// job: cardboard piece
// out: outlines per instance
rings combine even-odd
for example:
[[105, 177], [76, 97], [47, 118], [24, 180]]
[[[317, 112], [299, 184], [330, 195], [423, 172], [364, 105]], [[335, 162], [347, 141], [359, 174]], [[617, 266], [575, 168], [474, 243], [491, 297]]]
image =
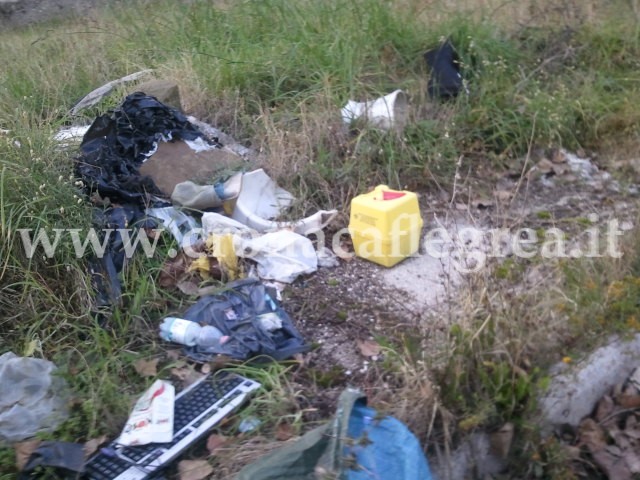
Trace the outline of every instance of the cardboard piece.
[[179, 88], [178, 84], [169, 80], [155, 79], [143, 83], [135, 87], [131, 92], [139, 91], [156, 98], [164, 104], [180, 110], [182, 110]]
[[183, 141], [159, 143], [157, 151], [143, 163], [139, 170], [140, 174], [151, 177], [158, 188], [169, 197], [178, 183], [189, 181], [204, 185], [211, 184], [216, 178], [232, 170], [236, 170], [243, 166], [244, 161], [241, 157], [230, 152], [220, 149], [214, 149], [196, 152]]

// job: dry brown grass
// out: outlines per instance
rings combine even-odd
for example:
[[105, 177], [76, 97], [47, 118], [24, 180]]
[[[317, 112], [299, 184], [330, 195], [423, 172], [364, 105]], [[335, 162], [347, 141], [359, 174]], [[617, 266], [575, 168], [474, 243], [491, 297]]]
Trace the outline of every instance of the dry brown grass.
[[408, 8], [416, 18], [421, 18], [426, 24], [445, 21], [455, 15], [470, 16], [477, 20], [486, 20], [501, 27], [520, 28], [524, 26], [556, 26], [560, 25], [575, 26], [580, 23], [587, 22], [597, 22], [609, 17], [613, 11], [628, 10], [638, 16], [639, 10], [637, 0], [619, 0], [610, 2], [602, 0], [462, 0], [429, 0], [425, 2], [413, 0], [397, 0], [398, 8]]

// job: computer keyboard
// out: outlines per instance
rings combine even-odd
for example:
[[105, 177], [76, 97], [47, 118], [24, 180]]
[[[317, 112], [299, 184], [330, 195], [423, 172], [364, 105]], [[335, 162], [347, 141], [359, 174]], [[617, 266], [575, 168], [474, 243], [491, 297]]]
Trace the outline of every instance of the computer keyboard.
[[87, 462], [83, 478], [95, 480], [150, 480], [190, 445], [202, 437], [205, 433], [244, 401], [249, 393], [261, 387], [259, 383], [241, 376], [224, 372], [220, 372], [203, 378], [178, 394], [174, 406], [174, 435], [171, 443], [155, 443], [139, 446], [121, 447], [114, 441]]

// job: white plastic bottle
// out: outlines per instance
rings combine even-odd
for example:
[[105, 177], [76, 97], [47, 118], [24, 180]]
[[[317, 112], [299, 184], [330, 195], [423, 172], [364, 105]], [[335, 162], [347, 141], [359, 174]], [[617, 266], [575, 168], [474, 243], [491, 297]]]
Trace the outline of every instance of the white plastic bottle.
[[194, 346], [201, 329], [200, 325], [197, 323], [189, 320], [173, 317], [166, 317], [160, 326], [160, 337], [167, 341], [178, 343], [189, 346]]
[[223, 336], [222, 332], [214, 326], [201, 326], [196, 322], [184, 319], [173, 317], [166, 317], [160, 326], [160, 334], [161, 338], [167, 341], [182, 344], [188, 346], [192, 346], [197, 345], [203, 348], [208, 348], [217, 346], [224, 342], [228, 337]]
[[204, 349], [210, 348], [217, 347], [226, 341], [229, 337], [224, 336], [220, 330], [212, 326], [206, 325], [202, 326], [195, 344]]

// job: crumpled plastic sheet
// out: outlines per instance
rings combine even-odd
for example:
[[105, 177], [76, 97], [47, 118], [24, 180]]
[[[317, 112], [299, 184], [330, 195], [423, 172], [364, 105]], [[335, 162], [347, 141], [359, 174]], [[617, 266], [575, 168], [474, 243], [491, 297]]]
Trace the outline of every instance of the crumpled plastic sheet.
[[0, 441], [18, 442], [33, 436], [39, 432], [54, 430], [68, 415], [66, 403], [66, 385], [63, 379], [52, 374], [56, 370], [56, 366], [50, 361], [28, 357], [19, 357], [10, 351], [0, 356]]
[[318, 260], [316, 251], [310, 239], [289, 230], [282, 230], [275, 232], [267, 233], [257, 237], [244, 238], [236, 237], [236, 251], [239, 255], [252, 260], [258, 264], [258, 275], [265, 280], [273, 280], [285, 283], [292, 283], [298, 276], [313, 273], [317, 270]]
[[33, 472], [40, 467], [52, 467], [57, 469], [60, 476], [55, 478], [77, 478], [70, 472], [83, 473], [85, 462], [84, 445], [75, 443], [47, 441], [48, 442], [42, 442], [32, 454], [28, 460], [19, 477], [19, 480], [34, 478], [27, 473]]
[[233, 235], [235, 252], [238, 257], [252, 259], [258, 266], [258, 275], [265, 280], [272, 280], [284, 283], [292, 283], [298, 276], [312, 273], [316, 271], [318, 266], [318, 255], [310, 239], [304, 236], [289, 230], [282, 230], [261, 234], [234, 220], [214, 212], [205, 212], [202, 217], [203, 231], [208, 235], [229, 233]]
[[242, 469], [234, 480], [293, 480], [316, 478], [317, 472], [324, 472], [326, 477], [344, 480], [433, 480], [428, 463], [417, 438], [398, 420], [366, 406], [366, 397], [360, 390], [349, 387], [340, 395], [334, 417], [327, 423], [307, 432], [300, 438], [264, 455]]
[[[137, 228], [154, 228], [158, 223], [147, 218], [141, 207], [163, 207], [171, 205], [155, 196], [161, 193], [151, 178], [139, 175], [139, 168], [160, 141], [176, 139], [194, 141], [207, 138], [182, 113], [141, 92], [136, 92], [126, 97], [121, 106], [107, 114], [97, 117], [85, 135], [80, 146], [80, 154], [75, 163], [75, 174], [84, 183], [87, 195], [96, 192], [102, 197], [121, 204], [116, 207], [101, 211], [97, 209], [94, 224], [104, 232], [105, 228], [114, 229], [131, 228], [130, 237], [134, 236]], [[118, 303], [122, 290], [118, 275], [126, 261], [123, 239], [119, 232], [115, 231], [110, 235], [104, 255], [92, 258], [89, 262], [98, 309]]]
[[87, 186], [90, 191], [98, 191], [101, 196], [126, 202], [141, 203], [148, 199], [150, 195], [161, 193], [152, 180], [139, 174], [138, 168], [155, 149], [159, 141], [182, 140], [194, 141], [200, 138], [206, 139], [200, 130], [195, 126], [179, 111], [163, 104], [154, 97], [137, 92], [126, 97], [121, 106], [110, 113], [97, 117], [84, 137], [81, 146], [81, 154], [76, 163], [76, 174]]
[[451, 42], [447, 40], [443, 44], [436, 48], [428, 51], [424, 54], [425, 61], [431, 70], [431, 76], [427, 86], [429, 97], [434, 98], [449, 99], [457, 96], [463, 87], [463, 80], [460, 71], [460, 59]]
[[89, 260], [89, 266], [92, 277], [93, 286], [96, 293], [96, 307], [106, 307], [118, 302], [122, 292], [122, 288], [118, 276], [119, 272], [123, 269], [126, 259], [125, 241], [120, 230], [129, 229], [129, 238], [133, 242], [139, 228], [154, 228], [158, 225], [156, 221], [147, 217], [144, 210], [138, 205], [132, 204], [110, 208], [104, 210], [94, 209], [94, 225], [98, 227], [101, 236], [99, 239], [102, 246], [107, 231], [111, 230], [103, 255], [96, 255]]
[[[185, 354], [198, 361], [208, 361], [216, 354], [222, 354], [241, 361], [262, 356], [278, 361], [289, 358], [295, 354], [305, 352], [309, 348], [293, 324], [292, 320], [275, 299], [276, 293], [267, 288], [258, 279], [250, 278], [229, 283], [224, 290], [217, 294], [203, 297], [186, 311], [182, 318], [208, 325], [213, 325], [231, 338], [224, 344], [210, 351], [192, 347], [185, 348]], [[281, 328], [270, 331], [265, 330], [259, 316], [276, 314], [282, 324]]]

